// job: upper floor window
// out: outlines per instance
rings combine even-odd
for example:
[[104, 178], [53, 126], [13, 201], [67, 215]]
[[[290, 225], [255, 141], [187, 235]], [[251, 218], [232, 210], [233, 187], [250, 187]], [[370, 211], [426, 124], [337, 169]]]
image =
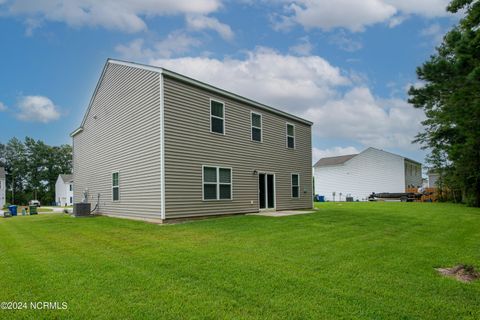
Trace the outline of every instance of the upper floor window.
[[210, 120], [211, 132], [223, 134], [225, 133], [225, 110], [224, 103], [222, 102], [217, 101], [213, 100], [210, 100], [210, 115], [211, 113]]
[[203, 166], [203, 200], [232, 200], [232, 172], [231, 168], [213, 167], [207, 166]]
[[292, 124], [287, 123], [286, 128], [287, 144], [287, 148], [295, 148], [295, 126]]
[[73, 186], [71, 183], [69, 186], [69, 190], [72, 191], [73, 191]]
[[114, 201], [118, 201], [119, 199], [119, 174], [118, 172], [114, 172], [113, 174], [112, 172], [112, 200]]
[[262, 115], [258, 113], [252, 112], [251, 113], [251, 137], [252, 141], [257, 141], [261, 142], [262, 140]]

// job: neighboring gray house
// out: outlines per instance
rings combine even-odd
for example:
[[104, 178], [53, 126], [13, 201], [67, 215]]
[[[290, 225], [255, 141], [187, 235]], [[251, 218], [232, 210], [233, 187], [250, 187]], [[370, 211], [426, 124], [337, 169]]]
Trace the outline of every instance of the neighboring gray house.
[[99, 196], [99, 214], [148, 219], [167, 219], [200, 216], [257, 212], [261, 210], [278, 210], [312, 208], [311, 122], [215, 87], [161, 68], [108, 59], [80, 127], [73, 132], [74, 202], [81, 201], [86, 190], [93, 208]]
[[57, 179], [55, 187], [55, 201], [58, 206], [71, 206], [73, 203], [73, 174], [60, 174]]
[[0, 210], [5, 206], [6, 200], [6, 176], [4, 167], [0, 167]]
[[373, 192], [405, 192], [408, 187], [418, 187], [422, 186], [422, 175], [421, 164], [413, 160], [385, 151], [370, 147], [358, 154], [346, 155], [334, 157], [322, 158], [314, 165], [315, 187], [315, 193], [321, 195], [325, 196], [326, 200], [345, 201], [347, 196], [353, 197], [353, 200], [367, 200], [367, 197]]

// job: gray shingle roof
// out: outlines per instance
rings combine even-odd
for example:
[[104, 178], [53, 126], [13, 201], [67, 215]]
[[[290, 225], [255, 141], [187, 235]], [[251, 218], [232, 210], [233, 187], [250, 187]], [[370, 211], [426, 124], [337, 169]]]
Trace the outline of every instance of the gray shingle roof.
[[73, 181], [73, 175], [71, 174], [61, 174], [60, 176], [64, 182], [64, 183], [68, 183]]
[[356, 156], [358, 154], [353, 154], [349, 155], [345, 155], [332, 157], [328, 157], [322, 158], [319, 160], [317, 162], [314, 166], [317, 167], [327, 166], [334, 165], [342, 164]]
[[0, 179], [5, 179], [5, 171], [4, 167], [0, 167]]

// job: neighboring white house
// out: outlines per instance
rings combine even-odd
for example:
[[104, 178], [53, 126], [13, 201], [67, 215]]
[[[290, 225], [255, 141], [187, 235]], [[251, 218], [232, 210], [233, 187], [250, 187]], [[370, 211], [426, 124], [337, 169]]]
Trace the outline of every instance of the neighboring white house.
[[55, 189], [55, 200], [58, 206], [62, 206], [73, 205], [73, 175], [69, 174], [60, 174], [57, 179]]
[[433, 188], [434, 188], [438, 187], [437, 182], [439, 181], [440, 175], [436, 170], [432, 170], [428, 171], [428, 187]]
[[372, 192], [405, 192], [406, 187], [418, 187], [422, 185], [421, 164], [415, 161], [396, 154], [373, 148], [368, 148], [360, 153], [335, 157], [321, 158], [314, 166], [315, 188], [315, 194], [323, 196], [329, 201], [345, 201], [347, 197], [352, 197], [354, 201], [358, 200], [362, 201], [367, 199]]
[[3, 167], [0, 167], [0, 210], [3, 208], [6, 202], [6, 180], [5, 171]]

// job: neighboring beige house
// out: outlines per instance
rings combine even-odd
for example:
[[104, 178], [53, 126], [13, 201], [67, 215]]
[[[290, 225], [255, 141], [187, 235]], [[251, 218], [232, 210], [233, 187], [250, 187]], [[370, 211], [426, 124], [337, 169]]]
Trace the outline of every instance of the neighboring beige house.
[[69, 206], [73, 205], [73, 175], [69, 174], [60, 174], [57, 179], [55, 187], [55, 201], [58, 206]]
[[0, 167], [0, 210], [5, 206], [6, 200], [6, 176], [4, 167]]
[[298, 117], [162, 68], [109, 59], [106, 64], [80, 127], [73, 132], [74, 202], [80, 202], [86, 193], [93, 207], [98, 203], [98, 212], [107, 215], [160, 220], [188, 217], [257, 212], [261, 210], [280, 210], [312, 208], [311, 122]]
[[365, 201], [372, 192], [380, 193], [381, 192], [405, 192], [408, 187], [418, 187], [422, 186], [422, 172], [420, 163], [402, 156], [385, 151], [370, 147], [358, 154], [346, 155], [334, 157], [322, 158], [314, 165], [315, 187], [315, 193], [324, 196], [326, 200], [333, 201], [345, 201], [346, 197], [350, 197], [354, 200]]

